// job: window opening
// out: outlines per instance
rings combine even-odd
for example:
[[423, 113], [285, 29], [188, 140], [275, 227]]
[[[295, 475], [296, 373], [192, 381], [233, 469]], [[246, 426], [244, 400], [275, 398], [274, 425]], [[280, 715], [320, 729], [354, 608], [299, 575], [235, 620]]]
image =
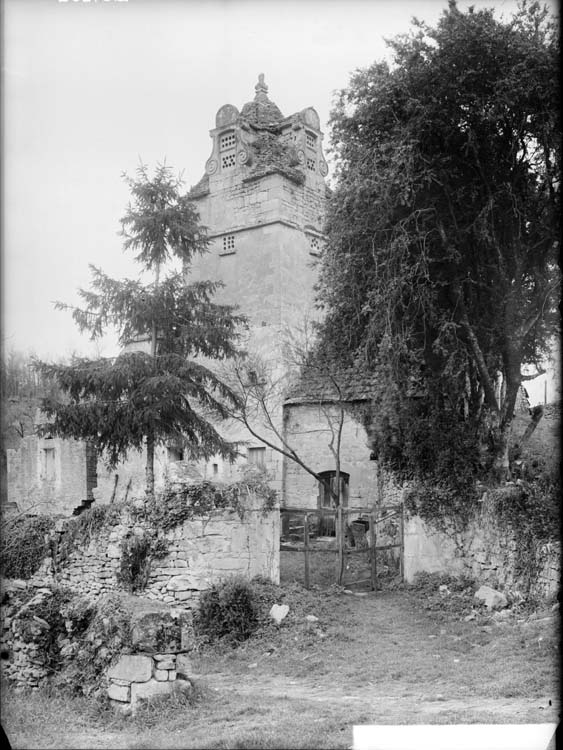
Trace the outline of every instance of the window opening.
[[55, 452], [54, 447], [50, 447], [43, 450], [43, 475], [44, 479], [49, 480], [54, 480], [56, 477]]
[[168, 458], [170, 462], [179, 462], [184, 460], [184, 450], [180, 447], [174, 446], [170, 446], [167, 450]]
[[220, 150], [223, 151], [231, 149], [235, 147], [236, 141], [234, 132], [230, 132], [221, 136], [220, 143]]
[[236, 160], [235, 154], [233, 153], [229, 153], [231, 154], [227, 154], [222, 157], [222, 167], [225, 168], [229, 168], [235, 166]]
[[248, 464], [264, 467], [265, 465], [265, 447], [256, 447], [254, 448], [247, 448], [247, 460]]
[[316, 137], [313, 133], [307, 132], [306, 133], [306, 144], [308, 148], [315, 149], [316, 147]]
[[222, 254], [230, 254], [235, 252], [235, 239], [234, 235], [225, 235], [222, 239]]
[[316, 163], [314, 159], [308, 158], [307, 159], [307, 169], [314, 172], [316, 168]]
[[214, 476], [218, 475], [218, 468], [219, 468], [217, 463], [213, 463], [212, 466], [212, 471]]
[[336, 480], [336, 471], [332, 470], [319, 473], [320, 480], [319, 483], [318, 506], [320, 510], [333, 511], [325, 516], [321, 511], [319, 521], [319, 535], [324, 536], [335, 536], [336, 520], [334, 512], [338, 506], [347, 507], [348, 503], [349, 479], [349, 474], [340, 471], [340, 487], [338, 492]]
[[313, 255], [319, 255], [321, 251], [321, 244], [319, 238], [314, 236], [309, 236], [310, 253]]

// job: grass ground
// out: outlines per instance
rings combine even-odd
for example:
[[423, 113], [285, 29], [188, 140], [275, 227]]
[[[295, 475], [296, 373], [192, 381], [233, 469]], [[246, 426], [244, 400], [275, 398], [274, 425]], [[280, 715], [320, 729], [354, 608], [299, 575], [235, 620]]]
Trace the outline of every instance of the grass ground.
[[[456, 606], [440, 606], [440, 597], [424, 589], [389, 591], [356, 596], [335, 587], [308, 591], [295, 582], [271, 588], [279, 602], [289, 604], [290, 612], [280, 627], [265, 626], [249, 641], [235, 649], [228, 646], [200, 649], [194, 656], [196, 690], [190, 703], [171, 702], [150, 706], [131, 719], [98, 709], [84, 699], [64, 699], [39, 691], [21, 696], [6, 688], [2, 696], [2, 723], [13, 748], [244, 748], [350, 748], [353, 724], [462, 723], [542, 723], [558, 721], [558, 644], [556, 615], [548, 610], [535, 620], [522, 616], [498, 625], [482, 616], [464, 621], [465, 598], [460, 594]], [[319, 620], [309, 624], [306, 615], [314, 615]]]

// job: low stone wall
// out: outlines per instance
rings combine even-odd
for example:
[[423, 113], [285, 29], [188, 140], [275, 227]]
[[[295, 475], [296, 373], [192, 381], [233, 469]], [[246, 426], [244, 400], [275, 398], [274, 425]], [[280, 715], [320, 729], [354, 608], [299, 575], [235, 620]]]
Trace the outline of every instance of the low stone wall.
[[[124, 632], [117, 636], [115, 630], [111, 639], [118, 637], [118, 648], [113, 657], [106, 656], [108, 665], [94, 686], [87, 676], [85, 684], [80, 683], [80, 677], [73, 673], [73, 687], [77, 690], [81, 688], [85, 693], [106, 694], [114, 706], [126, 711], [135, 710], [142, 699], [169, 693], [176, 688], [188, 693], [192, 687], [191, 679], [193, 671], [190, 657], [195, 641], [192, 613], [183, 607], [172, 607], [141, 597], [120, 594], [117, 600], [127, 613]], [[56, 623], [48, 622], [36, 614], [54, 594], [55, 589], [33, 586], [30, 582], [2, 580], [2, 595], [3, 603], [0, 628], [1, 668], [2, 677], [11, 681], [19, 690], [36, 689], [54, 677], [60, 677], [72, 663], [74, 656], [83, 649], [85, 641], [92, 645], [92, 655], [108, 649], [108, 643], [95, 628], [77, 635], [72, 619], [64, 619], [64, 627], [59, 633]], [[58, 634], [54, 642], [49, 634], [53, 626]], [[51, 649], [57, 654], [53, 663]], [[44, 645], [52, 640], [48, 650]], [[57, 665], [54, 673], [53, 664]]]
[[[246, 500], [242, 519], [236, 511], [228, 509], [214, 510], [204, 516], [187, 520], [159, 536], [167, 552], [156, 558], [151, 554], [145, 584], [141, 592], [143, 596], [170, 604], [180, 603], [187, 606], [197, 603], [200, 593], [221, 579], [236, 574], [251, 578], [259, 575], [279, 584], [279, 510], [263, 511], [261, 498], [250, 494]], [[63, 558], [60, 551], [64, 548], [65, 519], [57, 521], [55, 546], [59, 553], [32, 578], [36, 585], [55, 583], [68, 586], [81, 594], [96, 598], [111, 591], [127, 588], [120, 578], [125, 542], [135, 538], [154, 539], [156, 530], [146, 521], [138, 519], [126, 508], [96, 531], [87, 545], [78, 546]]]
[[123, 654], [116, 663], [107, 672], [108, 687], [107, 694], [113, 706], [125, 712], [131, 711], [135, 713], [140, 701], [161, 695], [167, 695], [178, 689], [188, 693], [192, 688], [190, 677], [192, 673], [191, 662], [187, 653], [169, 653], [145, 654]]
[[404, 557], [405, 580], [411, 582], [417, 572], [440, 572], [458, 575], [465, 574], [479, 581], [504, 589], [527, 590], [530, 595], [539, 598], [550, 598], [558, 593], [561, 569], [561, 543], [557, 542], [538, 545], [535, 562], [532, 567], [536, 570], [525, 571], [519, 570], [517, 541], [509, 528], [503, 528], [493, 518], [485, 502], [481, 514], [469, 526], [464, 533], [450, 536], [434, 530], [417, 517], [405, 518], [404, 537], [405, 542]]

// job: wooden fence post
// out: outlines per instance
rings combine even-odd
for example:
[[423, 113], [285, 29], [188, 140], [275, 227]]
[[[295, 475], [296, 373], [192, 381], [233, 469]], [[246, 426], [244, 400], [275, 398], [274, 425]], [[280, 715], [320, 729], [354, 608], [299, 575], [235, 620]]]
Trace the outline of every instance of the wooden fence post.
[[404, 505], [405, 504], [401, 503], [400, 518], [400, 545], [401, 543], [400, 552], [400, 570], [401, 582], [404, 582], [404, 556], [405, 552], [404, 537]]
[[344, 562], [344, 550], [345, 536], [343, 526], [343, 517], [342, 506], [338, 505], [336, 517], [338, 551], [338, 562], [337, 585], [342, 585]]
[[310, 584], [310, 562], [309, 539], [309, 532], [308, 515], [309, 514], [305, 513], [304, 518], [304, 555], [305, 571], [304, 569], [305, 577], [305, 587], [309, 590]]
[[369, 517], [370, 546], [371, 560], [371, 574], [372, 590], [377, 590], [377, 572], [376, 549], [376, 541], [375, 518], [375, 512], [372, 510]]

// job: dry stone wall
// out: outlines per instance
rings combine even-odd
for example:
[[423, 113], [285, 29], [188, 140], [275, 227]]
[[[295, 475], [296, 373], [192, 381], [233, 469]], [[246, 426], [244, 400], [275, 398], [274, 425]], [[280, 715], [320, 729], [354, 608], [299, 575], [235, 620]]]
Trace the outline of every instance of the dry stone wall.
[[[215, 510], [203, 517], [190, 519], [159, 535], [167, 553], [151, 560], [143, 596], [170, 604], [181, 602], [185, 604], [196, 603], [200, 593], [222, 578], [237, 574], [247, 577], [262, 576], [279, 584], [279, 510], [263, 511], [259, 497], [250, 496], [242, 519], [236, 511], [227, 509]], [[119, 581], [125, 541], [134, 538], [154, 538], [155, 530], [147, 521], [135, 519], [125, 508], [114, 520], [101, 528], [88, 543], [77, 547], [61, 560], [61, 552], [51, 561], [47, 575], [45, 567], [36, 578], [41, 582], [51, 580], [70, 587], [81, 594], [96, 597], [125, 586]], [[64, 548], [65, 523], [62, 519], [57, 525], [58, 547], [60, 551]]]
[[[516, 536], [509, 526], [501, 524], [493, 512], [492, 499], [485, 495], [479, 513], [462, 533], [445, 534], [434, 529], [417, 516], [406, 516], [404, 528], [404, 574], [407, 581], [412, 582], [417, 572], [439, 572], [459, 575], [464, 574], [484, 583], [506, 590], [527, 591], [529, 596], [541, 599], [553, 597], [558, 593], [561, 571], [561, 543], [555, 542], [538, 544], [535, 555], [528, 568], [522, 569], [520, 550]], [[395, 486], [392, 497], [397, 498], [397, 490]]]

